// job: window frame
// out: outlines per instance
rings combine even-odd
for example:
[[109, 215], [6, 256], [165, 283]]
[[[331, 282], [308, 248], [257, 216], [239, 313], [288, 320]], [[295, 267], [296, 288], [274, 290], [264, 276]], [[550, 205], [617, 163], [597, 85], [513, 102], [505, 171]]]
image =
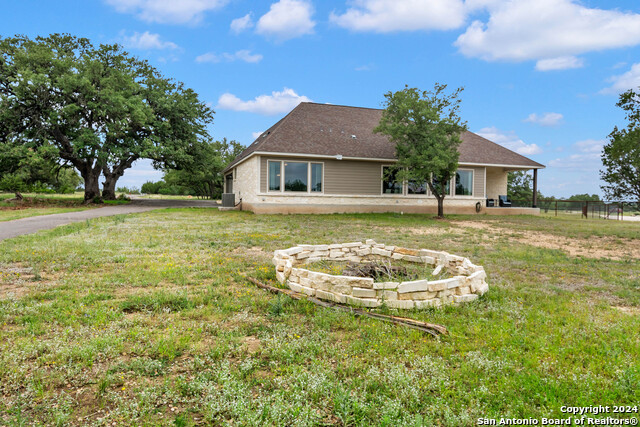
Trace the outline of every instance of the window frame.
[[[325, 162], [304, 160], [275, 160], [267, 159], [267, 166], [266, 189], [268, 194], [295, 195], [320, 195], [324, 194], [325, 186]], [[307, 191], [285, 191], [285, 162], [296, 163], [307, 163]], [[269, 163], [280, 163], [280, 190], [270, 190], [269, 181]], [[311, 172], [313, 164], [318, 164], [322, 166], [322, 173], [321, 177], [322, 191], [311, 191], [311, 179], [312, 177]]]
[[[447, 197], [454, 197], [453, 186], [454, 181], [455, 179], [455, 175], [454, 178], [450, 179], [449, 182], [449, 192], [444, 196]], [[432, 192], [430, 187], [428, 187], [427, 190], [427, 195], [431, 197], [436, 197], [434, 193]], [[433, 182], [433, 173], [431, 176], [431, 182]]]
[[380, 191], [382, 196], [389, 197], [405, 196], [406, 191], [405, 188], [405, 183], [404, 181], [400, 183], [401, 185], [401, 189], [400, 193], [385, 193], [384, 190], [384, 168], [387, 167], [392, 167], [395, 165], [389, 164], [383, 164], [380, 169], [381, 177]]
[[[325, 182], [325, 167], [324, 162], [311, 162], [310, 160], [308, 170], [309, 168], [309, 184], [308, 186], [310, 195], [311, 194], [324, 194]], [[320, 165], [322, 169], [321, 174], [321, 190], [319, 191], [313, 191], [312, 182], [312, 173], [313, 165]]]
[[[456, 170], [452, 179], [453, 181], [451, 186], [453, 191], [453, 197], [469, 198], [473, 198], [475, 193], [474, 193], [475, 171], [474, 169], [468, 168], [460, 168]], [[471, 172], [471, 194], [467, 195], [459, 195], [455, 194], [456, 175], [459, 171], [464, 171]]]
[[[283, 188], [283, 179], [284, 173], [283, 168], [282, 161], [267, 160], [267, 179], [266, 188], [267, 192], [276, 193], [282, 192]], [[279, 189], [277, 190], [271, 190], [270, 187], [270, 163], [279, 163], [280, 169]]]

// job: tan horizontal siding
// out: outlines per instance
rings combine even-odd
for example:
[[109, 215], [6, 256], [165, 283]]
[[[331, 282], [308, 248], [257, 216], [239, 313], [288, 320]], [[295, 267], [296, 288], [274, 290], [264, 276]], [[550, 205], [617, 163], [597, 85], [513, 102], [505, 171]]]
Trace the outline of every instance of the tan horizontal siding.
[[325, 194], [348, 195], [380, 195], [382, 191], [381, 170], [381, 164], [376, 162], [358, 161], [346, 161], [330, 160], [325, 162]]
[[279, 160], [307, 161], [324, 164], [324, 194], [347, 195], [381, 195], [381, 163], [362, 161], [343, 161], [328, 159], [288, 159], [280, 157], [268, 157], [262, 156], [260, 163], [260, 192], [267, 192], [268, 170], [267, 160], [281, 161]]

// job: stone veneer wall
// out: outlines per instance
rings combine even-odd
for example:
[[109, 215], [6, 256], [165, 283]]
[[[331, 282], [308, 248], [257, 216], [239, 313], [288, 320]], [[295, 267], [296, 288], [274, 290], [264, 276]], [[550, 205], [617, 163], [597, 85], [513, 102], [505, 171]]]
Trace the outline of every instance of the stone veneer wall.
[[[321, 299], [356, 306], [374, 308], [384, 304], [391, 308], [410, 309], [473, 301], [488, 290], [484, 268], [473, 264], [466, 258], [446, 253], [422, 249], [417, 250], [382, 244], [367, 239], [365, 243], [359, 242], [325, 245], [300, 245], [288, 249], [275, 251], [273, 261], [276, 268], [277, 280], [288, 285], [291, 290]], [[364, 262], [387, 258], [427, 264], [434, 267], [433, 275], [437, 275], [444, 269], [455, 277], [447, 279], [430, 281], [426, 279], [401, 282], [376, 282], [371, 278], [332, 275], [308, 270], [300, 267], [306, 264], [322, 260]]]

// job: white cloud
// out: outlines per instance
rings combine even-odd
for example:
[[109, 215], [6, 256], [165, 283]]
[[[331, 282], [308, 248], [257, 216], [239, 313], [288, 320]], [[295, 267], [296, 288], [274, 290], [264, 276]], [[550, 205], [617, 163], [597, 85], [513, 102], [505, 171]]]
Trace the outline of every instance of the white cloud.
[[212, 62], [210, 63], [229, 62], [233, 62], [238, 60], [243, 61], [249, 63], [255, 63], [259, 62], [263, 59], [263, 55], [259, 54], [253, 54], [248, 50], [240, 50], [233, 53], [227, 53], [217, 54], [210, 52], [196, 57], [196, 62], [201, 63]]
[[238, 34], [254, 26], [250, 13], [242, 17], [232, 20], [231, 25], [230, 23], [230, 28], [233, 33]]
[[540, 125], [541, 126], [555, 126], [560, 125], [563, 119], [563, 115], [559, 113], [547, 112], [540, 115], [534, 113], [530, 114], [524, 121]]
[[305, 96], [300, 96], [294, 90], [285, 87], [282, 92], [273, 91], [271, 95], [263, 95], [257, 96], [254, 100], [244, 101], [230, 93], [225, 93], [219, 97], [217, 108], [221, 109], [237, 111], [243, 111], [267, 115], [274, 115], [288, 112], [297, 106], [300, 102], [309, 102], [311, 100]]
[[160, 49], [158, 50], [169, 49], [179, 49], [179, 46], [172, 42], [166, 41], [162, 41], [160, 35], [155, 33], [150, 33], [147, 31], [143, 33], [134, 32], [132, 36], [123, 36], [122, 44], [127, 48], [145, 50]]
[[107, 4], [115, 7], [118, 12], [135, 14], [141, 19], [148, 22], [169, 23], [175, 24], [198, 23], [203, 19], [204, 12], [220, 8], [226, 4], [229, 0], [182, 0], [178, 1], [174, 0], [105, 0]]
[[613, 85], [600, 91], [605, 94], [616, 94], [624, 92], [630, 89], [637, 89], [640, 85], [640, 62], [632, 65], [630, 70], [620, 75], [613, 76], [607, 80]]
[[564, 56], [562, 57], [547, 59], [538, 60], [536, 64], [535, 69], [539, 71], [549, 71], [571, 69], [582, 68], [584, 65], [584, 61], [582, 58], [578, 58], [574, 56]]
[[512, 131], [502, 131], [495, 127], [486, 127], [481, 129], [476, 133], [481, 136], [520, 154], [525, 155], [533, 155], [542, 153], [542, 148], [535, 144], [527, 144], [523, 141]]
[[[542, 60], [539, 65], [543, 68], [555, 65], [572, 65], [571, 59], [558, 59], [587, 52], [631, 46], [640, 44], [640, 14], [585, 7], [576, 0], [538, 0], [482, 1], [480, 5], [487, 8], [490, 15], [487, 23], [477, 20], [468, 27], [465, 33], [459, 36], [455, 44], [466, 57], [477, 57], [487, 61], [506, 60], [513, 61]], [[577, 58], [573, 65], [579, 65]]]
[[607, 142], [606, 140], [596, 140], [590, 139], [581, 141], [574, 143], [572, 147], [583, 153], [594, 153], [601, 154], [604, 146]]
[[311, 17], [314, 11], [311, 3], [305, 0], [282, 0], [272, 4], [269, 11], [259, 19], [256, 25], [256, 33], [282, 41], [313, 33], [315, 24]]
[[466, 12], [462, 0], [353, 0], [353, 7], [349, 8], [344, 14], [339, 15], [333, 12], [330, 16], [330, 21], [342, 27], [355, 31], [370, 31], [383, 33], [398, 31], [433, 30], [448, 30], [458, 28], [464, 24]]
[[263, 132], [252, 132], [252, 136], [254, 140], [261, 136]]
[[590, 172], [597, 172], [602, 165], [601, 160], [602, 150], [607, 141], [605, 140], [597, 140], [590, 139], [581, 141], [572, 144], [572, 149], [573, 153], [568, 156], [554, 159], [549, 162], [549, 166], [562, 169]]

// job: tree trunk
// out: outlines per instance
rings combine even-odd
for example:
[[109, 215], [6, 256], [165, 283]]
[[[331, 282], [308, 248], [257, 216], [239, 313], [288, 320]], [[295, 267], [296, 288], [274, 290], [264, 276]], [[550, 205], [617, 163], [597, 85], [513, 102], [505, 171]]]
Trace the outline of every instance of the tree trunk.
[[102, 199], [100, 198], [99, 181], [100, 169], [94, 170], [91, 168], [87, 168], [81, 171], [81, 175], [84, 180], [84, 187], [85, 191], [84, 198], [84, 203], [86, 204], [94, 202], [101, 203]]
[[21, 193], [19, 191], [15, 191], [15, 200], [21, 202], [23, 201], [23, 197]]
[[438, 187], [439, 185], [439, 190], [436, 190], [436, 186], [433, 184], [433, 180], [427, 180], [427, 182], [432, 194], [436, 197], [438, 205], [438, 209], [437, 218], [444, 218], [444, 211], [443, 204], [445, 196], [446, 180], [439, 180]]
[[437, 197], [438, 206], [438, 210], [437, 217], [440, 218], [444, 218], [444, 211], [443, 207], [444, 197]]
[[105, 176], [105, 180], [103, 183], [103, 198], [107, 200], [115, 200], [116, 198], [115, 192], [118, 179], [124, 175], [125, 170], [131, 167], [134, 161], [138, 160], [138, 156], [133, 156], [124, 160], [123, 160], [118, 164], [113, 166], [111, 171], [106, 164], [102, 169], [103, 175]]
[[119, 177], [116, 177], [115, 174], [109, 174], [105, 176], [105, 181], [101, 184], [103, 184], [102, 197], [106, 200], [115, 200], [116, 198], [115, 190], [117, 181]]

